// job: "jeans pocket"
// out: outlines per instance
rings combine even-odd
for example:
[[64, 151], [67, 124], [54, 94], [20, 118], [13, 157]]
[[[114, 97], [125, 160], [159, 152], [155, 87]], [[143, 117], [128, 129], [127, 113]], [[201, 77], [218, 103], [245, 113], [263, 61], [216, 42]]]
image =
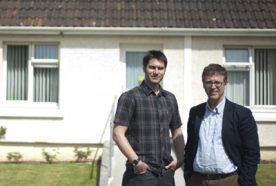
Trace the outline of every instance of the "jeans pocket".
[[135, 178], [134, 179], [138, 181], [139, 180], [148, 180], [153, 178], [154, 177], [152, 173], [148, 171], [147, 172], [140, 174], [135, 174]]

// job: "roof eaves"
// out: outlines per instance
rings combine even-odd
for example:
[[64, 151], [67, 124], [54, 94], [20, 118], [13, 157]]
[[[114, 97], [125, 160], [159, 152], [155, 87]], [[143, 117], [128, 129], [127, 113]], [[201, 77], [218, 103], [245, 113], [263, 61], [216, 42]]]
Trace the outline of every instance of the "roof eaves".
[[0, 27], [0, 34], [11, 35], [121, 35], [127, 35], [150, 36], [262, 36], [267, 37], [271, 36], [275, 37], [276, 33], [276, 29], [244, 29], [222, 28], [162, 28], [148, 28], [142, 27], [144, 28], [122, 27]]

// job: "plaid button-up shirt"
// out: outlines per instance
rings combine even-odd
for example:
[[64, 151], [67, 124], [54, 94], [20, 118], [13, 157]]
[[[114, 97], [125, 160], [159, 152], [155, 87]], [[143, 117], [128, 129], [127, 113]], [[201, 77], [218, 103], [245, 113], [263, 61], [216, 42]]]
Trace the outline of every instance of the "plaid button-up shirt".
[[171, 93], [162, 89], [161, 88], [160, 93], [157, 97], [153, 90], [144, 82], [139, 86], [126, 92], [121, 95], [118, 101], [117, 110], [115, 115], [114, 124], [124, 125], [128, 127], [126, 134], [126, 136], [130, 144], [139, 157], [140, 159], [154, 167], [163, 167], [172, 161], [170, 139], [170, 129], [173, 130], [178, 128], [182, 125], [179, 113], [177, 102], [175, 96]]

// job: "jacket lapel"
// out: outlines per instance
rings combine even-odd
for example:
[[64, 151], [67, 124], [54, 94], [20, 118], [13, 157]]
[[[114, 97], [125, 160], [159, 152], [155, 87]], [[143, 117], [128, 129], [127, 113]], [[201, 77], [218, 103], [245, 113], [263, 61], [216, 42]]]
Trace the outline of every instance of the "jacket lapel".
[[206, 107], [206, 104], [202, 104], [199, 109], [196, 116], [195, 121], [195, 133], [198, 134], [199, 134], [199, 130], [203, 119]]
[[222, 126], [222, 136], [225, 136], [223, 135], [224, 131], [225, 131], [229, 130], [227, 129], [229, 126], [228, 122], [232, 120], [234, 118], [231, 118], [231, 111], [230, 106], [231, 108], [231, 103], [227, 98], [226, 101], [223, 115]]

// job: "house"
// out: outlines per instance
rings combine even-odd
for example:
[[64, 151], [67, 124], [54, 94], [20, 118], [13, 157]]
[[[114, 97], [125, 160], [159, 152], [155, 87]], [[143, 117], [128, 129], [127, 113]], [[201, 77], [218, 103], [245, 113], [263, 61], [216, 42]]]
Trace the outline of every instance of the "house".
[[0, 0], [0, 125], [7, 129], [6, 135], [0, 139], [0, 160], [5, 162], [8, 153], [21, 152], [24, 161], [43, 161], [42, 151], [55, 154], [58, 160], [72, 160], [74, 156], [74, 148], [91, 148], [94, 155], [97, 147], [101, 150], [103, 142], [110, 139], [110, 127], [118, 96], [124, 91], [139, 84], [143, 77], [141, 69], [141, 58], [148, 49], [160, 49], [166, 54], [169, 62], [165, 78], [162, 83], [163, 87], [176, 95], [183, 123], [183, 131], [186, 131], [187, 117], [190, 107], [206, 100], [201, 81], [201, 71], [208, 63], [220, 63], [229, 70], [228, 98], [251, 109], [257, 122], [263, 159], [276, 160], [276, 139], [275, 135], [276, 125], [276, 0], [219, 0], [113, 0], [43, 0]]

